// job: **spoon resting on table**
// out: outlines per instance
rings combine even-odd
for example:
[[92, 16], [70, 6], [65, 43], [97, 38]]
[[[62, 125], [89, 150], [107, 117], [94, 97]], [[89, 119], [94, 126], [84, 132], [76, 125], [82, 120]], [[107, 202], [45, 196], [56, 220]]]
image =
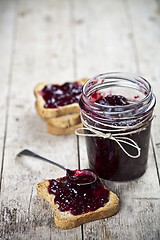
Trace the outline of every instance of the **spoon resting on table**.
[[68, 181], [70, 183], [80, 185], [88, 185], [93, 183], [97, 180], [97, 176], [93, 171], [88, 169], [80, 170], [71, 170], [66, 168], [60, 164], [56, 162], [52, 161], [37, 154], [27, 149], [24, 150], [17, 154], [18, 157], [25, 155], [26, 156], [33, 157], [52, 164], [55, 165], [60, 168], [66, 171], [67, 182]]

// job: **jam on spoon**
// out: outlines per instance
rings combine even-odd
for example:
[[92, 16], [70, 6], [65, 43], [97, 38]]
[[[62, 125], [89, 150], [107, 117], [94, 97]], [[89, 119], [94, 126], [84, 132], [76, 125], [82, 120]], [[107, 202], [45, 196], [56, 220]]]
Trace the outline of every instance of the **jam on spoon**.
[[70, 183], [80, 185], [89, 185], [95, 182], [97, 178], [97, 176], [93, 171], [89, 169], [77, 170], [71, 170], [67, 169], [63, 166], [60, 164], [45, 158], [27, 149], [26, 149], [22, 151], [16, 156], [20, 156], [23, 155], [32, 157], [37, 158], [55, 165], [60, 168], [66, 171], [66, 178], [69, 184]]
[[96, 178], [95, 177], [95, 173], [92, 171], [88, 169], [80, 170], [76, 170], [72, 171], [68, 169], [66, 171], [66, 177], [68, 182], [73, 184], [82, 185], [90, 184], [94, 182], [95, 182]]
[[58, 209], [63, 212], [68, 211], [74, 215], [78, 215], [92, 211], [94, 211], [99, 208], [105, 206], [103, 205], [109, 201], [109, 190], [105, 188], [103, 184], [97, 176], [97, 175], [94, 171], [89, 169], [79, 170], [75, 170], [73, 171], [65, 168], [59, 164], [47, 159], [40, 156], [26, 149], [19, 153], [18, 156], [24, 155], [34, 157], [46, 161], [55, 165], [61, 168], [66, 171], [66, 176], [62, 178], [49, 180], [48, 192], [55, 195], [54, 202], [58, 205]]

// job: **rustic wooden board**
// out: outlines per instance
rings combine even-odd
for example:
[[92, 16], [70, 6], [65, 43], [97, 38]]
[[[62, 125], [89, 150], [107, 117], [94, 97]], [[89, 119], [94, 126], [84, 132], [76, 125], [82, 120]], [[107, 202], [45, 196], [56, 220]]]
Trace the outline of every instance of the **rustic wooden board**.
[[[114, 239], [114, 240], [118, 239], [122, 240], [125, 239], [129, 240], [136, 239], [159, 239], [159, 217], [156, 211], [160, 207], [160, 203], [158, 200], [150, 199], [132, 199], [128, 198], [130, 199], [126, 199], [124, 203], [121, 203], [121, 207], [119, 212], [117, 215], [110, 218], [99, 221], [93, 222], [95, 224], [89, 223], [87, 227], [85, 225], [85, 235], [84, 239]], [[152, 217], [148, 217], [148, 215], [151, 216]], [[154, 222], [156, 224], [151, 224]], [[151, 214], [152, 211], [152, 216]]]
[[21, 158], [16, 158], [16, 154], [24, 148], [28, 148], [44, 156], [54, 160], [69, 167], [78, 168], [77, 153], [77, 145], [75, 136], [54, 136], [47, 133], [45, 123], [37, 115], [34, 109], [34, 103], [33, 88], [35, 84], [44, 81], [64, 82], [73, 80], [73, 73], [72, 50], [70, 28], [70, 8], [69, 1], [60, 1], [37, 1], [18, 1], [18, 9], [16, 25], [16, 36], [15, 55], [13, 64], [12, 79], [10, 98], [6, 141], [2, 182], [1, 220], [3, 239], [49, 239], [53, 238], [60, 239], [67, 239], [67, 236], [77, 239], [81, 239], [81, 228], [77, 228], [68, 232], [59, 230], [55, 226], [53, 219], [53, 209], [45, 202], [37, 197], [36, 190], [36, 184], [42, 180], [63, 176], [65, 173], [55, 167], [37, 160], [25, 157]]
[[[158, 66], [160, 63], [160, 40], [159, 42], [160, 34], [160, 1], [151, 1], [136, 1], [135, 2], [129, 1], [130, 11], [132, 15], [132, 20], [134, 33], [134, 38], [138, 54], [138, 58], [140, 73], [152, 84], [153, 91], [156, 96], [157, 100], [155, 110], [155, 118], [153, 121], [152, 136], [155, 158], [157, 165], [157, 170], [160, 174], [160, 158], [159, 160], [160, 152], [160, 130], [159, 125], [160, 119], [160, 115], [159, 111], [160, 105], [159, 91], [160, 87], [160, 72]], [[136, 19], [136, 21], [133, 20]]]
[[78, 77], [85, 75], [91, 77], [100, 73], [115, 71], [135, 72], [137, 71], [135, 63], [135, 54], [131, 37], [131, 31], [128, 22], [127, 14], [125, 8], [123, 1], [119, 1], [115, 0], [111, 1], [101, 1], [100, 5], [98, 0], [86, 0], [84, 9], [83, 1], [76, 1], [74, 6], [75, 10], [75, 32], [77, 59], [77, 73]]
[[1, 194], [0, 239], [72, 239], [137, 239], [160, 239], [159, 229], [160, 215], [160, 201], [158, 173], [160, 166], [159, 155], [160, 157], [159, 98], [157, 97], [157, 107], [155, 113], [156, 117], [152, 129], [152, 143], [150, 150], [147, 170], [144, 176], [134, 181], [121, 183], [105, 181], [106, 186], [120, 197], [120, 212], [111, 218], [93, 222], [71, 230], [61, 230], [56, 227], [53, 221], [53, 209], [48, 203], [38, 198], [36, 191], [36, 184], [46, 179], [63, 176], [64, 172], [53, 166], [35, 159], [24, 157], [16, 158], [16, 154], [24, 148], [28, 148], [44, 156], [54, 160], [70, 168], [78, 168], [79, 162], [81, 168], [87, 168], [88, 164], [84, 139], [79, 137], [79, 149], [77, 149], [77, 139], [75, 135], [65, 136], [54, 136], [47, 133], [45, 122], [38, 117], [34, 109], [34, 102], [33, 89], [36, 84], [42, 81], [52, 81], [61, 83], [84, 77], [90, 77], [102, 72], [117, 71], [123, 71], [139, 73], [151, 82], [156, 95], [159, 96], [159, 83], [160, 44], [159, 40], [160, 32], [160, 14], [158, 1], [140, 0], [121, 0], [87, 0], [83, 1], [77, 0], [41, 0], [29, 1], [19, 0], [15, 1], [8, 0], [0, 2], [0, 38], [1, 42], [0, 47], [1, 54], [0, 69], [0, 86], [1, 90], [0, 99], [1, 114], [0, 123], [0, 165], [4, 159]]
[[1, 32], [0, 45], [1, 58], [0, 65], [0, 88], [1, 92], [0, 97], [0, 108], [1, 110], [0, 127], [0, 167], [2, 173], [4, 156], [5, 146], [6, 130], [8, 110], [8, 99], [10, 90], [10, 86], [9, 86], [11, 79], [12, 64], [13, 56], [13, 32], [14, 26], [15, 6], [15, 2], [13, 1], [7, 1], [6, 3], [2, 2], [1, 1], [0, 8], [0, 34]]
[[[106, 1], [99, 5], [95, 0], [94, 3], [98, 6], [94, 14], [89, 14], [90, 9], [92, 9], [91, 3], [90, 1], [86, 1], [89, 7], [82, 11], [83, 7], [78, 1], [76, 10], [78, 15], [77, 19], [81, 19], [81, 23], [86, 23], [82, 26], [80, 32], [78, 26], [76, 34], [77, 38], [77, 73], [83, 73], [82, 69], [84, 69], [90, 73], [94, 72], [121, 71], [129, 71], [141, 74], [141, 65], [145, 68], [145, 61], [140, 64], [140, 56], [143, 52], [138, 49], [137, 45], [139, 44], [143, 45], [143, 50], [147, 51], [147, 46], [143, 42], [139, 40], [141, 36], [140, 32], [136, 35], [136, 29], [143, 31], [143, 26], [141, 22], [143, 20], [144, 4], [145, 6], [145, 17], [150, 14], [150, 10], [154, 7], [155, 3], [151, 1], [149, 5], [141, 2], [141, 7], [140, 9], [138, 1]], [[142, 177], [134, 181], [128, 182], [117, 182], [105, 181], [106, 186], [120, 197], [120, 210], [118, 214], [111, 218], [84, 225], [84, 239], [159, 239], [160, 234], [159, 229], [159, 225], [160, 219], [159, 215], [160, 211], [158, 207], [160, 203], [159, 184], [157, 173], [154, 150], [151, 145], [147, 171]], [[84, 145], [85, 143], [84, 139], [80, 139], [80, 150], [81, 168], [85, 168], [88, 167], [86, 150]], [[83, 36], [85, 42], [82, 45], [81, 34], [82, 31], [84, 35]], [[90, 59], [84, 60], [83, 53]], [[149, 28], [149, 22], [145, 21], [146, 26]], [[112, 22], [111, 26], [108, 26], [108, 22]], [[85, 64], [85, 61], [90, 62], [90, 64]], [[151, 31], [146, 34], [152, 35]], [[99, 20], [102, 16], [103, 22]], [[139, 19], [141, 25], [137, 24]], [[112, 31], [114, 27], [117, 31]], [[96, 33], [100, 33], [97, 38]], [[150, 40], [150, 49], [152, 43]], [[91, 26], [87, 30], [87, 26]], [[149, 62], [147, 66], [149, 70]], [[152, 207], [148, 207], [151, 203]], [[136, 39], [137, 35], [140, 37]], [[150, 78], [152, 83], [154, 81]], [[157, 44], [155, 50], [157, 49]]]

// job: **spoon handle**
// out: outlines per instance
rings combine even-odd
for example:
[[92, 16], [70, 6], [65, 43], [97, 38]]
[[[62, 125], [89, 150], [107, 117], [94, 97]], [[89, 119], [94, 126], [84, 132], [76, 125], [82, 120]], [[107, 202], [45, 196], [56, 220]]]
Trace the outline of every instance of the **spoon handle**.
[[60, 168], [64, 170], [66, 170], [66, 168], [58, 163], [55, 162], [45, 158], [27, 149], [24, 150], [17, 154], [17, 156], [22, 156], [23, 155], [32, 157], [40, 159], [44, 161], [52, 164], [55, 165]]

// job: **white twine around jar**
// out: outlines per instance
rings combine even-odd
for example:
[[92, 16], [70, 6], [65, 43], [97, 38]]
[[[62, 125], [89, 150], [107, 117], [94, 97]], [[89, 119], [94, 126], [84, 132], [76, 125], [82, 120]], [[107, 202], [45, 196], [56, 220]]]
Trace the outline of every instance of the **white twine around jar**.
[[[123, 132], [118, 133], [111, 133], [111, 131], [115, 131], [115, 128], [114, 130], [110, 129], [109, 132], [106, 132], [107, 130], [105, 129], [99, 128], [95, 126], [88, 124], [88, 122], [82, 118], [82, 113], [81, 116], [82, 123], [84, 127], [80, 128], [78, 128], [75, 132], [75, 134], [81, 136], [96, 137], [100, 137], [105, 139], [109, 139], [115, 141], [124, 152], [126, 155], [132, 158], [137, 158], [139, 157], [141, 153], [141, 149], [138, 145], [133, 139], [126, 137], [126, 135], [128, 135], [140, 132], [146, 129], [147, 128], [143, 126], [143, 123], [146, 122], [146, 119], [143, 121], [132, 126], [120, 126], [119, 132], [120, 131], [121, 131]], [[127, 144], [128, 145], [136, 149], [137, 150], [137, 154], [136, 155], [132, 155], [123, 147], [121, 143]], [[91, 119], [93, 122], [98, 123], [96, 120], [83, 113], [86, 117]], [[81, 130], [88, 130], [92, 133], [80, 133]], [[149, 122], [148, 123], [152, 121], [153, 117], [150, 117], [147, 122]], [[111, 127], [111, 126], [107, 125], [108, 124], [100, 123], [104, 126], [109, 127], [107, 126]], [[113, 127], [117, 127], [118, 126], [113, 126], [112, 124], [112, 127]], [[122, 131], [126, 131], [128, 132], [124, 132]], [[103, 131], [105, 131], [105, 132], [104, 134]]]

